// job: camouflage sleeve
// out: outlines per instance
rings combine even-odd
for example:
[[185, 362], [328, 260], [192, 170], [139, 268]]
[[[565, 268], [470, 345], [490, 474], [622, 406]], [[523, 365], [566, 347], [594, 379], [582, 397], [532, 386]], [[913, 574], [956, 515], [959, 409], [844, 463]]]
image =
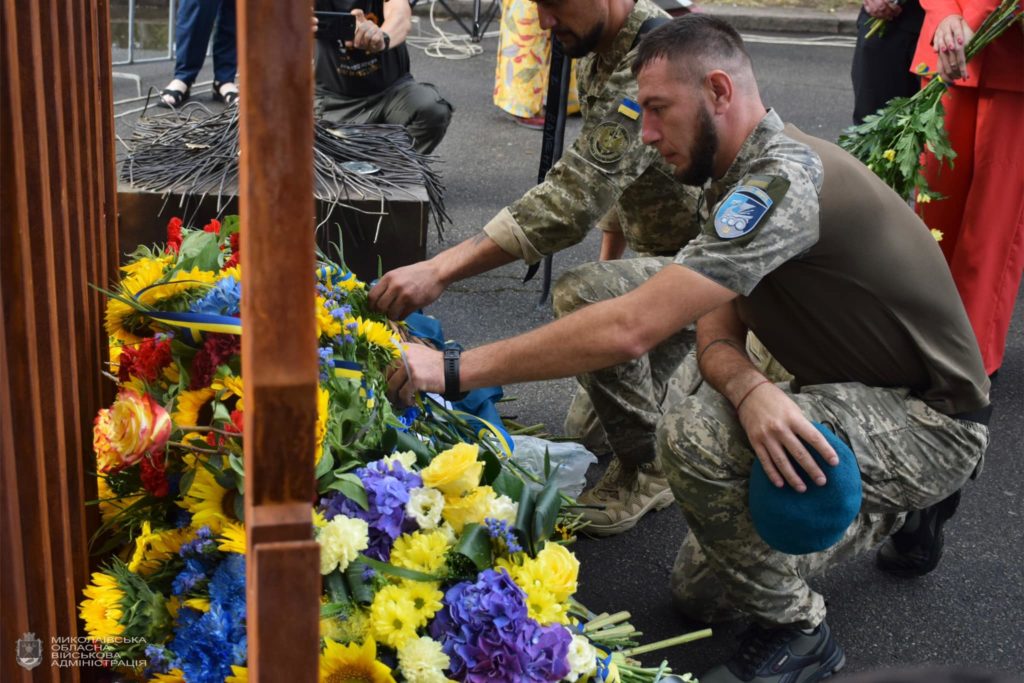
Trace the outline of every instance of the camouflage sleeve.
[[819, 240], [819, 203], [816, 183], [806, 168], [798, 164], [766, 159], [754, 163], [744, 178], [727, 193], [711, 212], [698, 238], [682, 249], [675, 261], [744, 296], [749, 294], [764, 277], [783, 264], [807, 250]]
[[510, 252], [529, 262], [580, 242], [592, 226], [613, 207], [623, 192], [640, 177], [658, 157], [657, 152], [642, 143], [640, 120], [620, 111], [619, 99], [607, 106], [605, 115], [584, 123], [581, 133], [559, 162], [552, 167], [544, 181], [507, 208], [513, 221], [490, 222], [484, 231], [501, 245], [529, 245]]

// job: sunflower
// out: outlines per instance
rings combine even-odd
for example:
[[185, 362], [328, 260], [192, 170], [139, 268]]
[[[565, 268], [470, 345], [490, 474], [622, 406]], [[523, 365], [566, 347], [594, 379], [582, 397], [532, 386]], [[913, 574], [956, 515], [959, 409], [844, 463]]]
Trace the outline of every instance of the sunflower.
[[363, 609], [353, 606], [350, 611], [320, 619], [320, 634], [322, 639], [330, 639], [340, 643], [361, 642], [366, 638], [370, 627], [369, 617]]
[[[166, 674], [156, 673], [152, 679], [149, 679], [154, 683], [187, 683], [182, 670], [178, 669], [173, 669]], [[227, 679], [225, 680], [229, 681], [232, 679]]]
[[327, 300], [321, 296], [316, 296], [316, 312], [317, 332], [318, 338], [324, 337], [331, 338], [341, 334], [343, 329], [341, 321], [332, 315], [331, 310], [327, 308]]
[[232, 276], [236, 281], [240, 282], [242, 281], [241, 274], [241, 267], [239, 263], [233, 266], [222, 270], [216, 275], [217, 282], [218, 281], [225, 279]]
[[175, 427], [188, 426], [198, 426], [199, 413], [203, 406], [213, 398], [216, 392], [212, 387], [197, 390], [183, 391], [178, 394], [175, 411], [171, 415]]
[[103, 523], [109, 522], [116, 517], [125, 509], [141, 498], [141, 494], [129, 496], [120, 496], [112, 490], [107, 480], [107, 475], [99, 474], [96, 479], [97, 483], [97, 496], [99, 509]]
[[396, 683], [390, 668], [376, 659], [376, 643], [371, 637], [361, 645], [342, 645], [328, 638], [325, 642], [325, 647], [320, 657], [320, 683]]
[[[120, 284], [120, 294], [126, 298], [136, 298], [141, 304], [150, 304], [157, 288], [145, 289], [161, 280], [170, 261], [170, 257], [144, 258], [121, 268], [126, 274]], [[105, 327], [108, 334], [124, 343], [134, 343], [140, 338], [124, 328], [125, 323], [137, 310], [132, 306], [112, 297], [108, 298], [105, 315]]]
[[153, 573], [167, 560], [177, 555], [181, 547], [189, 539], [190, 533], [185, 529], [172, 529], [152, 531], [150, 521], [146, 520], [143, 524], [140, 535], [135, 539], [135, 549], [132, 557], [128, 565], [129, 571], [147, 576]]
[[125, 595], [116, 578], [108, 573], [96, 572], [92, 574], [93, 582], [82, 591], [85, 597], [80, 606], [80, 614], [85, 624], [86, 631], [91, 638], [102, 641], [122, 635], [126, 627], [120, 622], [124, 614], [122, 606]]
[[356, 323], [355, 334], [369, 343], [390, 351], [393, 357], [400, 357], [401, 353], [393, 338], [392, 330], [386, 324], [371, 320], [366, 320], [360, 317], [355, 317], [346, 319], [346, 325]]
[[231, 668], [232, 674], [226, 677], [224, 683], [248, 683], [248, 670], [246, 666], [242, 666], [232, 665]]
[[211, 383], [211, 388], [218, 392], [224, 390], [230, 395], [237, 398], [236, 407], [237, 410], [244, 410], [242, 399], [243, 399], [243, 378], [233, 375], [227, 375], [216, 379]]
[[225, 552], [232, 552], [244, 555], [246, 551], [246, 534], [245, 527], [239, 522], [229, 521], [223, 527], [219, 538], [218, 549]]
[[228, 490], [219, 485], [212, 474], [200, 463], [196, 463], [195, 475], [186, 495], [176, 504], [192, 513], [192, 525], [197, 528], [208, 526], [213, 534], [219, 534], [224, 525], [231, 520], [225, 510], [225, 503], [227, 499]]

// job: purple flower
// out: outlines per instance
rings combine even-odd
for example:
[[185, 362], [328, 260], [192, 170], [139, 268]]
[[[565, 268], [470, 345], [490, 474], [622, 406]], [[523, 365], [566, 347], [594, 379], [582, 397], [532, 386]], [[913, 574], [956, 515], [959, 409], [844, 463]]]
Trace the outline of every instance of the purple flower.
[[542, 627], [528, 617], [524, 593], [511, 579], [505, 571], [488, 569], [481, 573], [475, 582], [462, 582], [449, 589], [444, 600], [444, 607], [430, 625], [430, 634], [441, 643], [450, 658], [453, 678], [474, 683], [505, 681], [509, 680], [535, 682], [559, 681], [570, 672], [567, 656], [571, 635], [560, 625]]
[[388, 561], [394, 540], [405, 531], [415, 529], [415, 522], [406, 518], [405, 507], [409, 499], [409, 490], [422, 486], [422, 479], [418, 474], [406, 471], [400, 462], [393, 462], [390, 468], [382, 461], [377, 461], [355, 471], [367, 492], [368, 510], [363, 510], [359, 505], [338, 493], [324, 499], [324, 516], [329, 520], [338, 514], [364, 519], [369, 525], [369, 546], [366, 552], [368, 556], [384, 561]]

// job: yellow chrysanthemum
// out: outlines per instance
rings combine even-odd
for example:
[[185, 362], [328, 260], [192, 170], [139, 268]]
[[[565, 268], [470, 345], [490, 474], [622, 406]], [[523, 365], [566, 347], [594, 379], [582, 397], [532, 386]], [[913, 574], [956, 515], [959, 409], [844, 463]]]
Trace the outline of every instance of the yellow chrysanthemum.
[[85, 598], [80, 605], [80, 615], [84, 622], [87, 634], [94, 639], [101, 640], [121, 636], [125, 629], [120, 621], [123, 616], [122, 602], [124, 598], [124, 594], [115, 577], [101, 572], [94, 572], [92, 576], [92, 583], [83, 590]]
[[943, 232], [937, 229], [931, 229], [931, 233], [934, 239], [938, 242], [942, 240], [944, 236]]
[[398, 649], [407, 642], [417, 636], [416, 631], [419, 625], [419, 618], [415, 611], [413, 600], [405, 587], [390, 584], [381, 589], [375, 596], [370, 609], [371, 628], [375, 638], [394, 649]]
[[548, 542], [534, 559], [519, 554], [514, 561], [502, 558], [495, 563], [497, 567], [505, 569], [513, 580], [526, 594], [526, 603], [531, 617], [543, 625], [554, 623], [568, 624], [568, 600], [577, 588], [579, 562], [574, 555], [562, 545]]
[[391, 669], [376, 659], [376, 643], [371, 637], [361, 645], [342, 645], [330, 639], [325, 639], [325, 646], [319, 659], [320, 679], [321, 683], [395, 683]]
[[441, 607], [444, 596], [444, 592], [440, 591], [438, 582], [427, 582], [408, 580], [402, 583], [405, 593], [412, 601], [414, 614], [417, 621], [417, 628], [425, 627]]
[[369, 616], [362, 609], [354, 608], [350, 613], [329, 617], [320, 618], [320, 636], [324, 639], [330, 639], [340, 643], [362, 642], [366, 639], [370, 626]]
[[930, 195], [923, 193], [918, 193], [915, 201], [919, 204], [924, 204], [932, 202], [932, 197]]
[[452, 527], [456, 533], [461, 533], [465, 526], [472, 523], [483, 523], [493, 504], [496, 494], [490, 486], [480, 486], [464, 496], [453, 498], [446, 498], [445, 506], [442, 512], [442, 516]]
[[193, 481], [186, 494], [177, 504], [192, 513], [192, 525], [197, 528], [208, 525], [212, 533], [219, 534], [224, 525], [230, 520], [225, 507], [228, 491], [217, 483], [213, 475], [202, 464], [197, 464]]
[[483, 464], [477, 460], [479, 450], [478, 446], [465, 443], [460, 443], [436, 456], [421, 472], [424, 485], [440, 490], [447, 498], [460, 496], [475, 489], [479, 483], [483, 468]]
[[211, 389], [218, 392], [226, 390], [228, 394], [237, 398], [236, 410], [244, 410], [243, 403], [244, 387], [242, 378], [234, 375], [227, 375], [229, 376], [220, 377], [214, 380], [211, 384]]
[[246, 533], [245, 528], [240, 522], [230, 521], [223, 526], [219, 539], [218, 549], [225, 552], [232, 552], [244, 555], [246, 551]]
[[232, 277], [241, 283], [241, 268], [240, 264], [238, 264], [229, 268], [221, 270], [217, 275], [216, 279], [219, 281], [227, 278]]
[[357, 324], [353, 332], [357, 337], [361, 338], [370, 343], [390, 351], [393, 357], [400, 357], [400, 351], [393, 338], [392, 330], [386, 325], [372, 320], [366, 320], [360, 317], [350, 317], [345, 320], [346, 327], [352, 323]]
[[[156, 673], [151, 680], [155, 683], [187, 683], [182, 670], [178, 669], [173, 669], [166, 674]], [[225, 679], [229, 681], [231, 679]]]
[[324, 446], [327, 430], [327, 423], [329, 415], [329, 392], [323, 387], [318, 385], [317, 406], [316, 441], [315, 464], [319, 464], [323, 454]]
[[248, 671], [246, 666], [242, 666], [232, 665], [231, 668], [232, 674], [226, 677], [224, 683], [248, 683]]
[[127, 568], [132, 572], [147, 576], [153, 573], [167, 560], [177, 555], [182, 545], [189, 540], [190, 534], [187, 529], [169, 529], [152, 532], [150, 521], [144, 521], [140, 535], [135, 540], [135, 549]]
[[312, 514], [313, 520], [313, 524], [315, 528], [321, 528], [327, 524], [327, 521], [323, 515], [320, 511], [314, 509]]
[[444, 566], [449, 545], [446, 535], [437, 529], [429, 531], [419, 531], [401, 536], [395, 541], [389, 561], [395, 566], [429, 574], [434, 574]]
[[178, 394], [174, 411], [171, 416], [175, 427], [186, 426], [198, 426], [199, 412], [214, 396], [216, 392], [211, 388], [204, 389], [183, 391]]
[[887, 149], [882, 154], [883, 158], [890, 162], [894, 160], [896, 155], [895, 150], [891, 149]]
[[326, 308], [326, 299], [321, 296], [316, 296], [316, 309], [317, 332], [318, 338], [323, 337], [333, 337], [341, 334], [343, 329], [341, 321], [333, 316], [330, 311]]
[[208, 612], [210, 609], [210, 602], [208, 598], [189, 598], [183, 603], [185, 607], [188, 607], [201, 612]]

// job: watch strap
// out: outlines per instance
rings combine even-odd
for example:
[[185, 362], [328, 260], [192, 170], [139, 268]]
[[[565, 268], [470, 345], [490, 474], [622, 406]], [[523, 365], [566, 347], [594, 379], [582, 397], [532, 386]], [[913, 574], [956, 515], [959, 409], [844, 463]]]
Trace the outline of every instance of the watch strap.
[[452, 401], [456, 401], [464, 398], [466, 394], [460, 391], [460, 359], [462, 350], [461, 346], [455, 343], [447, 343], [444, 348], [443, 352], [444, 374], [444, 390], [443, 397], [447, 400]]

